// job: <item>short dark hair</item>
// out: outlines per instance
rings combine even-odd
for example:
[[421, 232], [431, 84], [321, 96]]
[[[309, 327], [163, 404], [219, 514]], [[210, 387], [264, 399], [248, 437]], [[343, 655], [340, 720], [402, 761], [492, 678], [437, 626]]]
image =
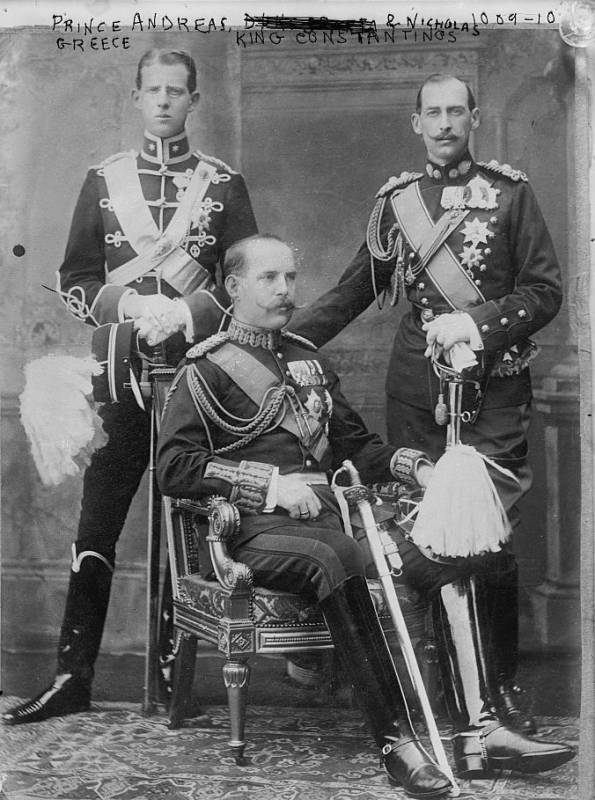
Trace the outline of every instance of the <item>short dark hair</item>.
[[229, 275], [241, 276], [245, 270], [248, 246], [252, 243], [260, 241], [272, 241], [285, 245], [290, 251], [292, 248], [283, 239], [273, 234], [265, 233], [248, 236], [239, 240], [232, 244], [226, 251], [222, 267], [222, 272], [224, 280]]
[[422, 106], [422, 93], [425, 86], [431, 84], [438, 84], [446, 82], [450, 80], [455, 80], [463, 84], [467, 91], [467, 99], [469, 110], [473, 111], [477, 106], [475, 98], [470, 85], [462, 79], [452, 74], [446, 73], [433, 73], [426, 78], [421, 85], [418, 91], [416, 99], [416, 112], [420, 114]]
[[136, 88], [140, 89], [142, 85], [142, 70], [145, 66], [149, 66], [156, 63], [160, 63], [170, 65], [179, 63], [185, 66], [188, 74], [187, 83], [187, 88], [191, 94], [197, 89], [197, 71], [195, 62], [191, 55], [186, 51], [173, 49], [153, 48], [145, 52], [141, 57], [138, 64], [136, 78]]

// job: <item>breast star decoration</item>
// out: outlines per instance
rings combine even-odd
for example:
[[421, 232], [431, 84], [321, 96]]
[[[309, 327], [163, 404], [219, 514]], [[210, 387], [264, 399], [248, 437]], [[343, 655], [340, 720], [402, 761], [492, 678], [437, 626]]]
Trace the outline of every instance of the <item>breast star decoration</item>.
[[464, 242], [471, 242], [474, 247], [481, 243], [483, 244], [487, 244], [490, 233], [487, 222], [482, 221], [476, 217], [471, 221], [465, 222], [462, 232], [464, 236]]
[[489, 231], [488, 223], [480, 220], [476, 217], [470, 221], [466, 221], [461, 232], [464, 237], [463, 251], [459, 255], [461, 262], [470, 278], [474, 279], [473, 268], [478, 267], [483, 271], [485, 266], [482, 263], [484, 255], [482, 250], [477, 246], [480, 244], [487, 244], [489, 238], [493, 238], [493, 234]]

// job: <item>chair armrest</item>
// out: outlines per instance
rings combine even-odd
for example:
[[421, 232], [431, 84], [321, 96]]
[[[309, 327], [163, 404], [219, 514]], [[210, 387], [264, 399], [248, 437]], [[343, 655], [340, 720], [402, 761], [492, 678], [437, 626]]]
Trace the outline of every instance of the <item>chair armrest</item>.
[[208, 543], [212, 564], [218, 581], [225, 588], [231, 591], [253, 587], [253, 575], [251, 569], [243, 563], [234, 561], [228, 553], [228, 544], [240, 530], [240, 515], [238, 509], [223, 497], [212, 497], [209, 502], [209, 531], [206, 539]]

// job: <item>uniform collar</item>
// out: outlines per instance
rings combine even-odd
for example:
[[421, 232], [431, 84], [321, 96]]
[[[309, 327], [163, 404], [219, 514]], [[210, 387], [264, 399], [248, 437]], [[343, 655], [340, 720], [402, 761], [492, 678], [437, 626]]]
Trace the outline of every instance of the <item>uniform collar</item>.
[[460, 180], [469, 177], [473, 169], [475, 163], [468, 149], [459, 157], [446, 165], [442, 166], [436, 164], [428, 157], [426, 161], [425, 171], [429, 178], [436, 182], [447, 183]]
[[254, 326], [241, 322], [232, 317], [227, 332], [229, 341], [233, 341], [239, 344], [248, 345], [269, 350], [275, 350], [279, 348], [281, 337], [281, 331], [262, 328]]
[[147, 131], [144, 132], [143, 144], [141, 153], [142, 157], [151, 163], [162, 165], [163, 164], [173, 164], [186, 160], [190, 153], [190, 148], [188, 138], [185, 131], [173, 137], [163, 138], [157, 137]]

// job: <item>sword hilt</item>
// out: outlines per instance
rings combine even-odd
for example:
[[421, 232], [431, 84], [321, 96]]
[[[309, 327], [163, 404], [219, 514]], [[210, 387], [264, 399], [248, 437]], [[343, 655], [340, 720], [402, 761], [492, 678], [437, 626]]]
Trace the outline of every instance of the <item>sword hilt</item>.
[[361, 479], [358, 471], [354, 465], [349, 459], [343, 461], [341, 471], [343, 471], [347, 474], [352, 485], [356, 485], [361, 484]]

